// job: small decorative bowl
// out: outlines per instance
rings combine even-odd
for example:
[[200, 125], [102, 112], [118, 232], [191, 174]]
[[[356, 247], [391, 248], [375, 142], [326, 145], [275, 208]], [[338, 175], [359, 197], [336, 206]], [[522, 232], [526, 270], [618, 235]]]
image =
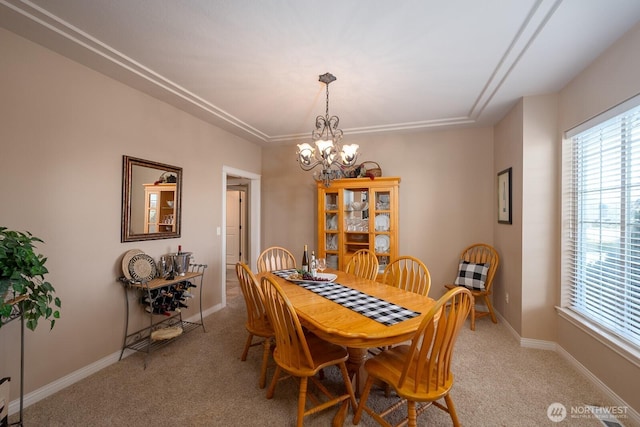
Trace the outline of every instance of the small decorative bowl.
[[367, 202], [359, 202], [355, 201], [357, 202], [352, 202], [350, 205], [351, 209], [355, 211], [361, 211], [367, 209], [368, 205]]

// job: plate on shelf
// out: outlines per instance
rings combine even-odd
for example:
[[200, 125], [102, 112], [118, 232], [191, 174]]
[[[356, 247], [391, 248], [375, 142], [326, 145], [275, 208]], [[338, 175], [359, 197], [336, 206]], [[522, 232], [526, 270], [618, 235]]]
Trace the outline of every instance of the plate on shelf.
[[122, 261], [122, 268], [123, 274], [127, 280], [132, 280], [132, 278], [129, 271], [129, 263], [134, 256], [139, 254], [143, 254], [144, 252], [142, 250], [138, 249], [134, 249], [127, 251], [124, 255]]
[[375, 230], [378, 231], [389, 231], [389, 216], [382, 214], [378, 214], [375, 218]]
[[337, 215], [331, 215], [327, 222], [327, 229], [330, 230], [336, 230], [338, 229], [337, 224], [338, 226]]
[[333, 282], [337, 278], [337, 274], [325, 273], [316, 273], [315, 278], [321, 279], [323, 280], [305, 280], [298, 277], [302, 276], [298, 273], [294, 273], [286, 278], [286, 280], [296, 283], [309, 283], [318, 284], [329, 283]]
[[326, 250], [337, 250], [338, 246], [337, 241], [337, 234], [327, 235]]
[[129, 262], [129, 273], [133, 280], [144, 282], [148, 282], [156, 277], [157, 273], [155, 262], [151, 257], [143, 253], [133, 256]]
[[390, 240], [389, 236], [385, 235], [377, 235], [375, 238], [375, 251], [377, 252], [384, 253], [388, 252], [388, 251], [390, 247]]

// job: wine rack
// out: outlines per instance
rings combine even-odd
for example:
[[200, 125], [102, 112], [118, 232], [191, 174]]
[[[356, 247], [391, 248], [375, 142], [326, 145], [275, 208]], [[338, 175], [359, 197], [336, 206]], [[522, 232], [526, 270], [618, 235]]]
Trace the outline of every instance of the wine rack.
[[[146, 368], [148, 355], [154, 351], [174, 341], [185, 334], [200, 328], [206, 332], [203, 320], [202, 307], [202, 288], [204, 272], [208, 265], [200, 264], [191, 264], [188, 272], [183, 276], [177, 276], [172, 279], [155, 278], [147, 282], [132, 282], [123, 277], [118, 280], [123, 283], [126, 305], [126, 320], [125, 333], [120, 360], [127, 349], [145, 353], [144, 367]], [[148, 317], [149, 325], [135, 331], [129, 332], [131, 310], [137, 307], [141, 308]], [[182, 311], [195, 303], [199, 305], [199, 321], [185, 321], [182, 316]], [[168, 328], [180, 328], [182, 333], [173, 338], [165, 339], [154, 339], [153, 333]], [[134, 299], [129, 298], [133, 292]]]

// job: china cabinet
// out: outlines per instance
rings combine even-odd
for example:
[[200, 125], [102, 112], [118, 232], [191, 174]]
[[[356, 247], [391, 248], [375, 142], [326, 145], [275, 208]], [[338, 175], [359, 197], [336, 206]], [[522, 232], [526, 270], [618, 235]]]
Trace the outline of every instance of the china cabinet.
[[144, 184], [145, 192], [145, 214], [144, 233], [171, 232], [176, 231], [176, 191], [177, 185], [174, 183], [163, 183], [161, 184]]
[[328, 188], [320, 181], [317, 186], [318, 208], [318, 257], [326, 258], [328, 268], [343, 270], [355, 252], [361, 249], [368, 249], [376, 254], [379, 264], [379, 275], [383, 272], [385, 266], [398, 256], [398, 236], [399, 224], [398, 215], [399, 177], [376, 177], [375, 179], [365, 178], [341, 179], [333, 180]]

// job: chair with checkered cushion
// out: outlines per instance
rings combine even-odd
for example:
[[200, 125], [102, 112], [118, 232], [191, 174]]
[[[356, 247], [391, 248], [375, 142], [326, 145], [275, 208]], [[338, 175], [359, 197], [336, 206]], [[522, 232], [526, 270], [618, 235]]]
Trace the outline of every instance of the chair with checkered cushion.
[[[499, 264], [499, 256], [495, 248], [487, 244], [482, 243], [478, 243], [465, 248], [462, 252], [459, 259], [458, 270], [454, 283], [445, 285], [446, 289], [452, 289], [458, 286], [462, 286], [469, 289], [474, 298], [474, 304], [471, 310], [471, 330], [475, 330], [475, 319], [489, 315], [494, 323], [498, 322], [491, 301], [492, 286], [494, 277]], [[475, 310], [475, 301], [481, 298], [484, 302], [488, 311], [479, 311]]]
[[266, 249], [259, 255], [257, 262], [258, 273], [295, 268], [296, 268], [296, 262], [295, 258], [291, 252], [283, 247], [274, 246]]
[[359, 277], [375, 280], [377, 276], [379, 264], [377, 257], [374, 253], [366, 249], [361, 249], [354, 253], [345, 267], [345, 272], [353, 274]]

